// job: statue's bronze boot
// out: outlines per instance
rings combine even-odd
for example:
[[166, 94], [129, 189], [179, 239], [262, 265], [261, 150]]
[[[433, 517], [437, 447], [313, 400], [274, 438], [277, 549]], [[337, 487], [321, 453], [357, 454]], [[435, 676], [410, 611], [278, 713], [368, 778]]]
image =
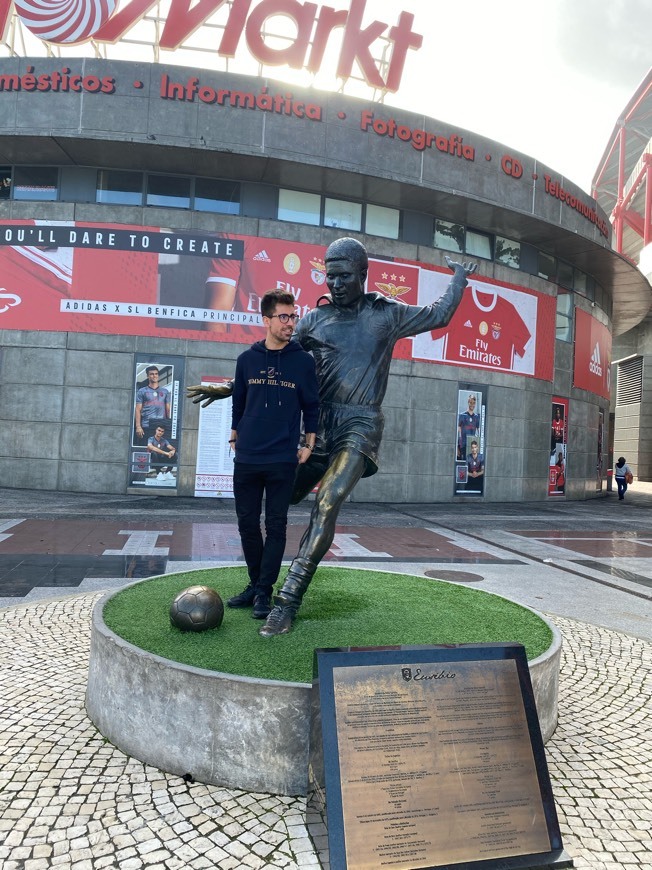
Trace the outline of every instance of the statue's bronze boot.
[[270, 637], [289, 633], [305, 592], [308, 587], [317, 568], [316, 564], [307, 559], [297, 558], [292, 562], [288, 574], [279, 593], [274, 599], [274, 607], [259, 632], [262, 637]]

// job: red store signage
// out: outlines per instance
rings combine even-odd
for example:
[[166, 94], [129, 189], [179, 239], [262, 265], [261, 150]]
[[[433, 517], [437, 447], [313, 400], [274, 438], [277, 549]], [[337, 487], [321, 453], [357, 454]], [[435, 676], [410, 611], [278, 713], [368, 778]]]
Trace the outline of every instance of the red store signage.
[[[199, 0], [193, 6], [190, 0], [171, 0], [169, 11], [157, 43], [160, 49], [174, 51], [212, 16], [223, 7], [228, 9], [228, 17], [215, 51], [222, 57], [235, 57], [243, 38], [250, 53], [260, 63], [306, 70], [314, 74], [320, 70], [333, 31], [342, 33], [336, 75], [344, 79], [350, 77], [356, 61], [369, 86], [394, 92], [399, 89], [408, 50], [421, 48], [424, 37], [413, 30], [414, 15], [401, 10], [394, 25], [379, 20], [363, 21], [367, 0], [350, 0], [349, 9], [340, 10], [297, 0], [263, 0], [255, 4], [250, 0], [234, 0], [229, 8], [224, 0]], [[62, 12], [60, 5], [40, 3], [35, 0], [0, 0], [0, 35], [7, 29], [12, 6], [25, 27], [37, 37], [55, 45], [72, 45], [92, 39], [99, 43], [115, 43], [125, 37], [156, 4], [157, 0], [86, 0]], [[289, 19], [294, 23], [295, 37], [285, 48], [273, 48], [266, 43], [263, 35], [267, 20], [278, 17]], [[373, 44], [382, 37], [392, 46], [385, 79], [372, 55]]]
[[611, 359], [612, 338], [609, 329], [589, 314], [579, 308], [575, 308], [575, 346], [573, 380], [574, 386], [591, 392], [608, 399], [610, 395]]

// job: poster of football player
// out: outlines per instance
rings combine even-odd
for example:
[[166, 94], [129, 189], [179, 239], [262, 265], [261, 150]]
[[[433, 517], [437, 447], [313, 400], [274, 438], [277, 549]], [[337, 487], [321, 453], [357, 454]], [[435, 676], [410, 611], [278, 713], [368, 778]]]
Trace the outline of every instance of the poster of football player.
[[136, 354], [134, 368], [134, 382], [132, 428], [130, 451], [130, 485], [138, 486], [176, 488], [181, 443], [181, 405], [183, 393], [184, 358], [177, 356], [150, 354]]
[[558, 397], [553, 397], [552, 402], [548, 489], [548, 495], [557, 497], [565, 495], [565, 489], [567, 477], [567, 450], [568, 428], [568, 412], [569, 404], [568, 400]]
[[455, 495], [480, 496], [484, 494], [486, 429], [487, 387], [461, 383], [458, 390], [456, 439], [455, 446]]

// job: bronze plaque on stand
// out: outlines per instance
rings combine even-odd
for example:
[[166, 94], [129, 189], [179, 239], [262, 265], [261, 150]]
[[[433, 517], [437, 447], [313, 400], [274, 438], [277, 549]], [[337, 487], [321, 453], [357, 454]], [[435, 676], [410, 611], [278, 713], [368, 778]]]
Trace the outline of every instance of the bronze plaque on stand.
[[419, 868], [506, 868], [547, 868], [573, 866], [562, 846], [524, 648], [518, 643], [448, 647], [406, 647], [387, 649], [316, 650], [315, 655], [316, 677], [313, 692], [310, 780], [312, 806], [326, 805], [331, 870], [415, 870]]

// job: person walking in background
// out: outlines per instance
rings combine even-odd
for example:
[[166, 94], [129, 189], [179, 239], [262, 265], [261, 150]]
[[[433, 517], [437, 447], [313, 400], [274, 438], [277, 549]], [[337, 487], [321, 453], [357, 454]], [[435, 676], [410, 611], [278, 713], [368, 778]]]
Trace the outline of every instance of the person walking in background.
[[615, 476], [618, 492], [618, 499], [623, 500], [629, 484], [633, 481], [633, 475], [629, 466], [627, 465], [625, 457], [620, 456], [615, 467]]
[[[238, 526], [250, 583], [242, 592], [226, 601], [229, 607], [241, 608], [253, 606], [253, 617], [259, 619], [266, 618], [271, 610], [271, 595], [282, 563], [286, 542], [287, 517], [294, 484], [296, 468], [308, 460], [315, 445], [319, 411], [319, 393], [314, 359], [292, 337], [298, 316], [295, 312], [295, 298], [287, 291], [277, 289], [266, 292], [262, 297], [261, 312], [267, 336], [238, 357], [233, 388], [232, 429], [229, 443], [235, 452], [233, 485]], [[265, 498], [265, 541], [260, 526], [263, 494]], [[302, 414], [305, 433], [305, 443], [299, 447]]]

